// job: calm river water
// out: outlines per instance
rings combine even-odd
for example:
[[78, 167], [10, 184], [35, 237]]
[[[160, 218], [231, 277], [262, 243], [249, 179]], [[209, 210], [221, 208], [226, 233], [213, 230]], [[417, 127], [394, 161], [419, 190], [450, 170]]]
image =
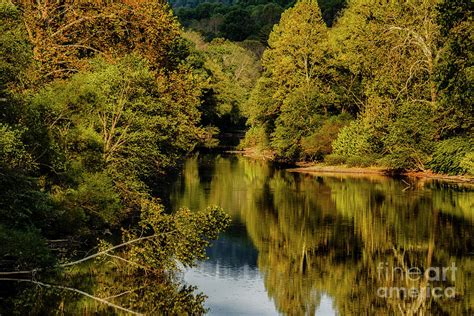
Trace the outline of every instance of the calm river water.
[[170, 200], [173, 208], [188, 207], [194, 210], [216, 205], [223, 207], [232, 217], [232, 225], [208, 251], [209, 259], [184, 274], [184, 280], [207, 295], [206, 305], [211, 315], [272, 315], [276, 314], [297, 315], [474, 315], [474, 193], [470, 187], [430, 180], [393, 179], [380, 176], [357, 176], [328, 174], [308, 175], [293, 173], [273, 167], [268, 163], [231, 155], [201, 155], [188, 159], [182, 175], [173, 186]]
[[[427, 180], [395, 179], [379, 176], [336, 175], [330, 174], [308, 175], [289, 172], [272, 166], [268, 163], [233, 155], [200, 155], [187, 159], [181, 177], [172, 185], [167, 205], [172, 208], [187, 207], [193, 210], [203, 209], [210, 205], [219, 205], [232, 216], [232, 225], [208, 250], [209, 259], [186, 271], [176, 280], [164, 274], [149, 274], [131, 269], [131, 262], [119, 256], [131, 254], [118, 252], [98, 260], [90, 260], [55, 273], [47, 271], [29, 276], [7, 276], [0, 279], [0, 315], [114, 315], [122, 313], [113, 304], [149, 315], [183, 315], [183, 310], [200, 310], [200, 296], [194, 301], [191, 287], [182, 287], [182, 281], [208, 296], [205, 304], [211, 315], [453, 315], [474, 315], [474, 193], [473, 186]], [[172, 312], [163, 312], [163, 307], [174, 308]], [[144, 248], [138, 254], [150, 256]]]

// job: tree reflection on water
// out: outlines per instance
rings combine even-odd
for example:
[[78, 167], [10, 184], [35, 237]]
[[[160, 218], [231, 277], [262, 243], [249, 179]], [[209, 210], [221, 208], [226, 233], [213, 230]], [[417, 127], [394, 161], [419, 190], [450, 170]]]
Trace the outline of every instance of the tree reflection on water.
[[[317, 175], [301, 175], [273, 168], [267, 162], [251, 160], [241, 157], [219, 157], [201, 156], [187, 160], [182, 179], [176, 183], [171, 199], [173, 205], [201, 208], [205, 205], [219, 205], [231, 213], [234, 222], [243, 225], [258, 253], [257, 266], [263, 277], [266, 290], [280, 313], [295, 315], [315, 314], [323, 294], [330, 296], [338, 313], [345, 315], [368, 314], [372, 315], [399, 314], [405, 315], [444, 314], [460, 315], [472, 313], [474, 308], [474, 288], [470, 273], [474, 268], [471, 256], [473, 252], [474, 197], [472, 187], [433, 181], [398, 180], [381, 176]], [[416, 267], [423, 271], [431, 267], [448, 267], [454, 262], [457, 268], [455, 280], [431, 282], [423, 278], [413, 281], [401, 277], [391, 278], [380, 277], [377, 268], [380, 263], [407, 273], [410, 267]], [[419, 291], [430, 291], [435, 287], [455, 287], [455, 298], [420, 295], [416, 297], [379, 297], [377, 288], [415, 288]]]

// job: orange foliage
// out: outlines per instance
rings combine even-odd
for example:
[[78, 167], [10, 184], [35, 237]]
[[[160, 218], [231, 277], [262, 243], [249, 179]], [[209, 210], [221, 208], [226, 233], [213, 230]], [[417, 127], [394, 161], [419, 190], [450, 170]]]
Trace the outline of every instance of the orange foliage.
[[136, 53], [147, 59], [153, 68], [169, 67], [173, 44], [179, 36], [180, 28], [167, 3], [163, 1], [141, 0], [124, 0], [120, 1], [100, 0], [89, 0], [33, 1], [19, 0], [15, 3], [22, 8], [25, 24], [29, 38], [33, 46], [34, 57], [37, 62], [39, 77], [44, 81], [49, 81], [56, 78], [64, 78], [87, 67], [87, 59], [99, 55], [109, 59], [132, 53]]

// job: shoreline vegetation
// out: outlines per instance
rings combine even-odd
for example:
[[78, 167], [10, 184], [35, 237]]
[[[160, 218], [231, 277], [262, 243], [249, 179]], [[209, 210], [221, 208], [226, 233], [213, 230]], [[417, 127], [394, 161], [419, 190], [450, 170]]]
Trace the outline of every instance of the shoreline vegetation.
[[[310, 162], [300, 161], [293, 164], [295, 165], [287, 168], [286, 171], [309, 174], [345, 174], [363, 176], [379, 175], [380, 176], [403, 176], [412, 178], [440, 180], [452, 182], [474, 184], [474, 176], [464, 175], [451, 175], [436, 173], [430, 170], [419, 171], [409, 170], [396, 171], [388, 168], [375, 166], [361, 167], [354, 167], [343, 164], [337, 165], [333, 165], [322, 162]], [[270, 151], [265, 151], [261, 152], [253, 149], [245, 149], [243, 150], [230, 150], [225, 153], [238, 154], [251, 159], [262, 160], [276, 162], [274, 153]]]
[[267, 47], [262, 58], [262, 73], [243, 108], [249, 128], [239, 148], [257, 148], [265, 158], [292, 164], [299, 162], [323, 162], [329, 165], [346, 165], [353, 167], [377, 166], [416, 176], [429, 176], [424, 170], [432, 170], [434, 174], [446, 174], [454, 176], [474, 175], [474, 97], [472, 87], [473, 48], [472, 25], [474, 5], [463, 1], [442, 1], [438, 0], [373, 4], [358, 0], [348, 1], [333, 23], [329, 26], [322, 17], [320, 1], [302, 0], [282, 13], [281, 18], [270, 34]]
[[[205, 314], [203, 295], [176, 277], [182, 267], [191, 267], [206, 258], [206, 249], [230, 223], [230, 217], [218, 206], [207, 206], [201, 210], [182, 208], [175, 210], [166, 207], [167, 185], [188, 155], [200, 146], [212, 146], [219, 131], [217, 121], [231, 121], [228, 106], [255, 80], [246, 67], [237, 68], [233, 60], [244, 60], [250, 68], [256, 61], [246, 50], [226, 40], [204, 44], [193, 34], [187, 36], [167, 3], [150, 0], [124, 1], [0, 1], [0, 276], [23, 275], [24, 279], [0, 278], [0, 314], [20, 314], [45, 315], [56, 309], [68, 314], [89, 310], [92, 297], [107, 298], [95, 310], [100, 314], [112, 314], [114, 309], [150, 314]], [[224, 98], [225, 89], [244, 90]], [[235, 84], [235, 72], [249, 80]], [[73, 292], [82, 296], [68, 296]]]
[[[392, 176], [395, 174], [388, 168], [376, 167], [351, 167], [344, 165], [329, 165], [322, 163], [309, 164], [303, 163], [301, 167], [286, 169], [291, 172], [306, 173], [314, 174], [317, 173], [332, 173], [366, 175], [371, 175]], [[429, 170], [424, 171], [404, 171], [400, 173], [396, 173], [395, 175], [405, 176], [406, 177], [422, 179], [430, 179], [464, 183], [474, 184], [474, 177], [470, 176], [455, 176], [435, 173]]]

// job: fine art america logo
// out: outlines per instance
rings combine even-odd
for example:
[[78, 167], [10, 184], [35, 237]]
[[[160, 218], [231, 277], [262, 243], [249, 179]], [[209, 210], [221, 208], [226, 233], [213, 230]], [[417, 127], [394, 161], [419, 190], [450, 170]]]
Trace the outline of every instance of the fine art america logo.
[[449, 286], [450, 283], [454, 285], [457, 267], [453, 261], [450, 266], [442, 267], [430, 267], [424, 270], [418, 267], [409, 267], [391, 266], [386, 262], [379, 262], [377, 267], [378, 279], [380, 283], [389, 285], [377, 288], [377, 296], [384, 298], [395, 299], [416, 299], [420, 297], [429, 298], [455, 298], [456, 292], [455, 287]]

